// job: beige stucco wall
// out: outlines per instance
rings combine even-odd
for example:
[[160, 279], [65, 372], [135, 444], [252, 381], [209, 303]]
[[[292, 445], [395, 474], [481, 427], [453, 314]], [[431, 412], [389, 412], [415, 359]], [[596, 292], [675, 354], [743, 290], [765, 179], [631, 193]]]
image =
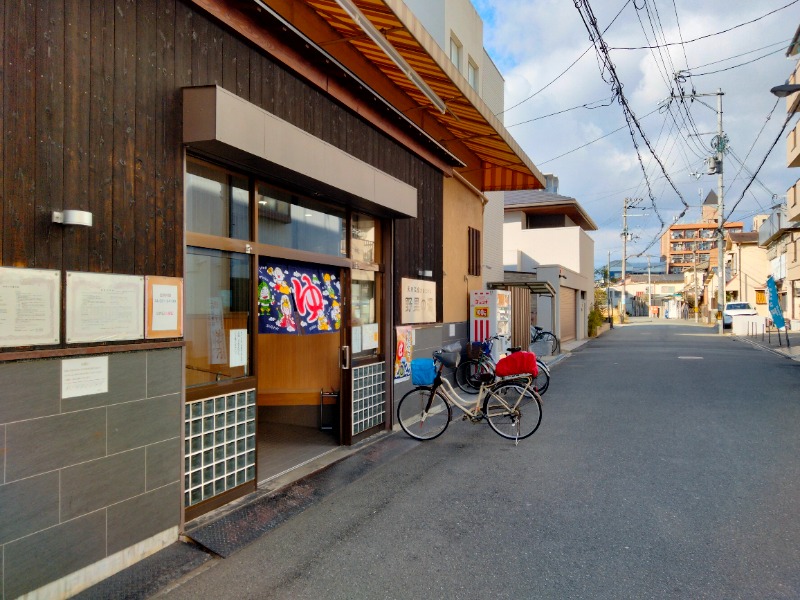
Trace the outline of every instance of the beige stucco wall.
[[760, 305], [756, 303], [756, 289], [763, 290], [767, 278], [770, 272], [770, 266], [765, 248], [754, 245], [736, 246], [731, 251], [737, 255], [737, 263], [738, 271], [736, 279], [729, 283], [726, 288], [727, 292], [736, 291], [738, 301], [748, 302], [756, 308], [759, 315], [765, 317], [769, 315], [768, 305], [764, 304]]
[[482, 289], [482, 277], [468, 275], [468, 226], [482, 231], [483, 213], [481, 199], [455, 178], [447, 178], [444, 182], [443, 225], [443, 312], [442, 321], [447, 323], [468, 321], [468, 311], [469, 291]]
[[[539, 265], [557, 264], [579, 273], [592, 275], [594, 243], [580, 227], [567, 227], [532, 229], [523, 229], [524, 215], [520, 212], [506, 212], [503, 231], [504, 265], [506, 270], [530, 271]], [[519, 255], [523, 256], [521, 263]]]

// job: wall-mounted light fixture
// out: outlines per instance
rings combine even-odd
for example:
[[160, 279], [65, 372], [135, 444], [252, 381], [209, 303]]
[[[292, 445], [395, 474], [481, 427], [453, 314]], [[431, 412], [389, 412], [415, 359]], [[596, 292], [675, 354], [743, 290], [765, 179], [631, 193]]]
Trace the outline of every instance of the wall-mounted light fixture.
[[77, 225], [91, 227], [93, 224], [93, 216], [91, 212], [78, 210], [65, 210], [63, 211], [53, 211], [52, 216], [52, 222], [67, 225]]
[[447, 108], [444, 102], [427, 84], [422, 78], [407, 62], [391, 44], [351, 0], [335, 0], [340, 6], [351, 18], [383, 51], [403, 72], [406, 76], [434, 105], [443, 115]]

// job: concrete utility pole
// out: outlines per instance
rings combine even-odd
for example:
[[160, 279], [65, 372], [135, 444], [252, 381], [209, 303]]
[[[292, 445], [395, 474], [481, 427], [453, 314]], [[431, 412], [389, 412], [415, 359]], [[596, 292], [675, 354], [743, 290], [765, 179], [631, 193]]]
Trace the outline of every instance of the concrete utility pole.
[[[628, 216], [627, 212], [628, 208], [632, 208], [641, 201], [641, 198], [631, 199], [625, 197], [623, 208], [623, 228], [621, 236], [623, 241], [622, 254], [622, 297], [620, 303], [621, 308], [620, 313], [620, 317], [621, 323], [624, 322], [626, 314], [626, 264], [627, 242], [630, 236], [627, 225], [627, 220]], [[645, 215], [630, 215], [633, 216], [647, 216]]]
[[725, 303], [725, 291], [726, 277], [724, 261], [724, 193], [723, 170], [723, 157], [726, 146], [726, 139], [723, 132], [722, 117], [722, 90], [718, 88], [717, 95], [718, 132], [716, 140], [711, 140], [716, 151], [718, 182], [718, 233], [717, 237], [718, 245], [718, 276], [719, 280], [718, 291], [718, 331], [721, 336], [724, 332], [722, 313]]
[[[715, 164], [714, 171], [709, 170], [708, 174], [718, 174], [718, 195], [717, 218], [718, 228], [717, 232], [718, 262], [717, 274], [718, 278], [717, 296], [718, 328], [719, 334], [723, 334], [723, 324], [722, 313], [725, 302], [725, 291], [726, 277], [724, 265], [724, 200], [723, 159], [724, 153], [727, 147], [728, 140], [723, 130], [722, 111], [722, 101], [723, 91], [719, 88], [716, 93], [692, 94], [691, 98], [699, 102], [717, 113], [718, 130], [716, 136], [712, 139], [711, 146], [715, 151], [714, 160]], [[717, 96], [717, 105], [716, 110], [712, 107], [699, 99], [699, 97]], [[708, 307], [711, 308], [711, 296], [709, 287]], [[708, 135], [703, 133], [694, 135]]]
[[651, 310], [652, 295], [651, 294], [651, 270], [650, 257], [648, 254], [647, 258], [648, 262], [648, 303], [647, 301], [648, 309], [648, 314], [645, 316], [650, 316]]
[[606, 278], [607, 305], [608, 309], [608, 320], [612, 328], [613, 326], [613, 315], [611, 299], [610, 294], [610, 253], [612, 252], [608, 251]]
[[698, 289], [697, 280], [697, 273], [696, 269], [697, 265], [697, 255], [696, 250], [693, 254], [694, 280], [694, 303], [695, 323], [698, 323], [699, 315], [698, 317], [699, 307]]
[[628, 234], [627, 223], [627, 212], [629, 199], [625, 198], [623, 206], [623, 229], [621, 234], [623, 243], [622, 250], [621, 275], [622, 281], [622, 294], [620, 302], [620, 322], [624, 324], [626, 313], [626, 258]]

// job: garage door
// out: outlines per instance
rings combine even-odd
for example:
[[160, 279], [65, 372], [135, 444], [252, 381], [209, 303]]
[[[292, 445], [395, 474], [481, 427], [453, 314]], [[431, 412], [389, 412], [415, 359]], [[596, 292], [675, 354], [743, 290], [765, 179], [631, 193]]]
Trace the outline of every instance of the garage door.
[[559, 337], [561, 341], [574, 340], [576, 337], [576, 290], [564, 287], [560, 287], [559, 294], [560, 320], [560, 332]]

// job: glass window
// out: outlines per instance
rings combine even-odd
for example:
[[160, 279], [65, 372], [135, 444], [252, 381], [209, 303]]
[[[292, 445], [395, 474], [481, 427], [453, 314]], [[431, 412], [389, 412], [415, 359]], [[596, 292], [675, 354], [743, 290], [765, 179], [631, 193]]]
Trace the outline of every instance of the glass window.
[[453, 37], [451, 37], [450, 42], [450, 58], [452, 62], [460, 72], [461, 62], [461, 46], [457, 40]]
[[192, 232], [239, 239], [250, 239], [250, 226], [248, 180], [216, 167], [190, 160], [187, 164], [186, 191], [186, 221], [188, 230]]
[[258, 203], [258, 242], [267, 244], [335, 256], [346, 256], [346, 214], [342, 209], [265, 184], [259, 184], [256, 193], [256, 199]]
[[185, 302], [186, 376], [187, 387], [244, 377], [250, 374], [249, 346], [248, 337], [251, 314], [251, 264], [249, 255], [190, 247], [187, 251], [185, 271]]
[[478, 89], [478, 67], [470, 60], [468, 63], [468, 82], [471, 87], [476, 90]]
[[381, 274], [377, 272], [352, 269], [351, 274], [351, 336], [352, 352], [355, 357], [366, 357], [380, 354], [380, 304]]
[[358, 214], [353, 214], [352, 218], [351, 237], [351, 258], [355, 261], [369, 263], [377, 263], [381, 261], [380, 245], [380, 222], [374, 218], [369, 216]]

